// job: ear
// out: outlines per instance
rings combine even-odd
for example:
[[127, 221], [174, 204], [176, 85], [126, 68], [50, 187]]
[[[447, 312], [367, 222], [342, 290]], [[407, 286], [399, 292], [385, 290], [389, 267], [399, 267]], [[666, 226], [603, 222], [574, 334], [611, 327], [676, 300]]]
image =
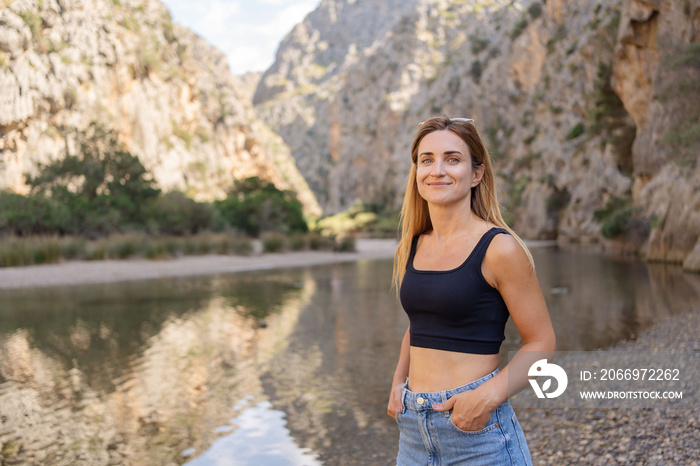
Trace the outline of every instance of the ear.
[[471, 186], [473, 188], [477, 186], [480, 183], [485, 171], [485, 167], [484, 164], [479, 164], [478, 166], [473, 169], [474, 170], [474, 174], [473, 179]]

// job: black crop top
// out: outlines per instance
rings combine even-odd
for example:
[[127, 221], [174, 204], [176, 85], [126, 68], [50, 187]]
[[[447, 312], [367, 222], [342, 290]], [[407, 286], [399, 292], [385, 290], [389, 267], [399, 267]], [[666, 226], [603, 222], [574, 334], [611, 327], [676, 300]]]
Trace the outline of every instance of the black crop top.
[[484, 279], [481, 270], [483, 258], [494, 236], [500, 233], [509, 234], [506, 230], [494, 227], [483, 235], [466, 260], [457, 268], [445, 271], [417, 270], [412, 266], [416, 250], [418, 236], [413, 238], [410, 254], [400, 290], [400, 301], [410, 320], [410, 345], [414, 346], [466, 353], [483, 354], [497, 354], [504, 339], [504, 328], [509, 316], [509, 312], [499, 292]]

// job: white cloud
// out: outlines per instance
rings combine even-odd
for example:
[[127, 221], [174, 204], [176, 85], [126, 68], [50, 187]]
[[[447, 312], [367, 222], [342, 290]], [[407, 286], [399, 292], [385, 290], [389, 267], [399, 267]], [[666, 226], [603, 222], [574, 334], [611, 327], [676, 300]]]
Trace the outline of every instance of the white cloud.
[[230, 2], [218, 0], [212, 0], [209, 4], [207, 13], [196, 21], [193, 26], [199, 34], [211, 36], [226, 35], [236, 23], [236, 17], [240, 11], [240, 5], [236, 2]]
[[249, 71], [263, 71], [273, 63], [275, 52], [280, 42], [288, 32], [319, 4], [320, 0], [247, 0], [243, 2], [236, 0], [163, 0], [171, 12], [174, 21], [192, 29], [198, 34], [227, 55], [232, 73], [239, 74]]

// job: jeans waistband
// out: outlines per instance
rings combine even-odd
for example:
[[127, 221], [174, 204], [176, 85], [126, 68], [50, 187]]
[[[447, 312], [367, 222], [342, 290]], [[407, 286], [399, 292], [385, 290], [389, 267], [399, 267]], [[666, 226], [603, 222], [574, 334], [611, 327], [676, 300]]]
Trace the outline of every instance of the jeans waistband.
[[465, 391], [472, 390], [476, 388], [488, 380], [494, 377], [500, 370], [496, 368], [494, 371], [476, 380], [469, 383], [453, 389], [437, 392], [414, 392], [408, 389], [408, 378], [403, 388], [402, 401], [405, 409], [422, 410], [429, 409], [435, 404], [443, 402], [457, 394]]

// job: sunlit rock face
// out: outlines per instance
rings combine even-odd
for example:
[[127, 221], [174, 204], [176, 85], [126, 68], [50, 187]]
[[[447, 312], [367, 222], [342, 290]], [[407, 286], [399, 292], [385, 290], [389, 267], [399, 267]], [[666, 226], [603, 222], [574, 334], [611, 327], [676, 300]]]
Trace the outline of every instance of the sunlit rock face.
[[[501, 188], [499, 197], [509, 209], [516, 230], [527, 238], [556, 238], [562, 243], [597, 243], [612, 249], [647, 252], [650, 258], [679, 261], [691, 252], [700, 232], [700, 194], [696, 193], [698, 138], [696, 127], [700, 77], [696, 61], [673, 58], [692, 55], [700, 36], [700, 1], [671, 2], [624, 0], [609, 1], [520, 0], [460, 1], [427, 0], [367, 2], [356, 0], [324, 0], [280, 45], [275, 64], [262, 76], [254, 98], [257, 114], [283, 138], [326, 213], [341, 211], [358, 199], [397, 207], [401, 201], [410, 164], [409, 150], [419, 122], [436, 115], [471, 116], [490, 143]], [[601, 220], [594, 215], [613, 198], [624, 199], [642, 226], [630, 237], [610, 241], [601, 235]]]
[[24, 173], [34, 173], [36, 165], [61, 156], [71, 135], [97, 121], [116, 131], [129, 150], [139, 156], [164, 190], [179, 189], [201, 201], [223, 197], [235, 179], [256, 175], [272, 181], [281, 188], [296, 190], [309, 213], [319, 213], [318, 204], [296, 167], [286, 144], [254, 115], [245, 81], [234, 79], [224, 55], [192, 32], [172, 23], [169, 12], [159, 1], [110, 0], [34, 1], [3, 2], [0, 11], [0, 181], [0, 187], [25, 192]]

